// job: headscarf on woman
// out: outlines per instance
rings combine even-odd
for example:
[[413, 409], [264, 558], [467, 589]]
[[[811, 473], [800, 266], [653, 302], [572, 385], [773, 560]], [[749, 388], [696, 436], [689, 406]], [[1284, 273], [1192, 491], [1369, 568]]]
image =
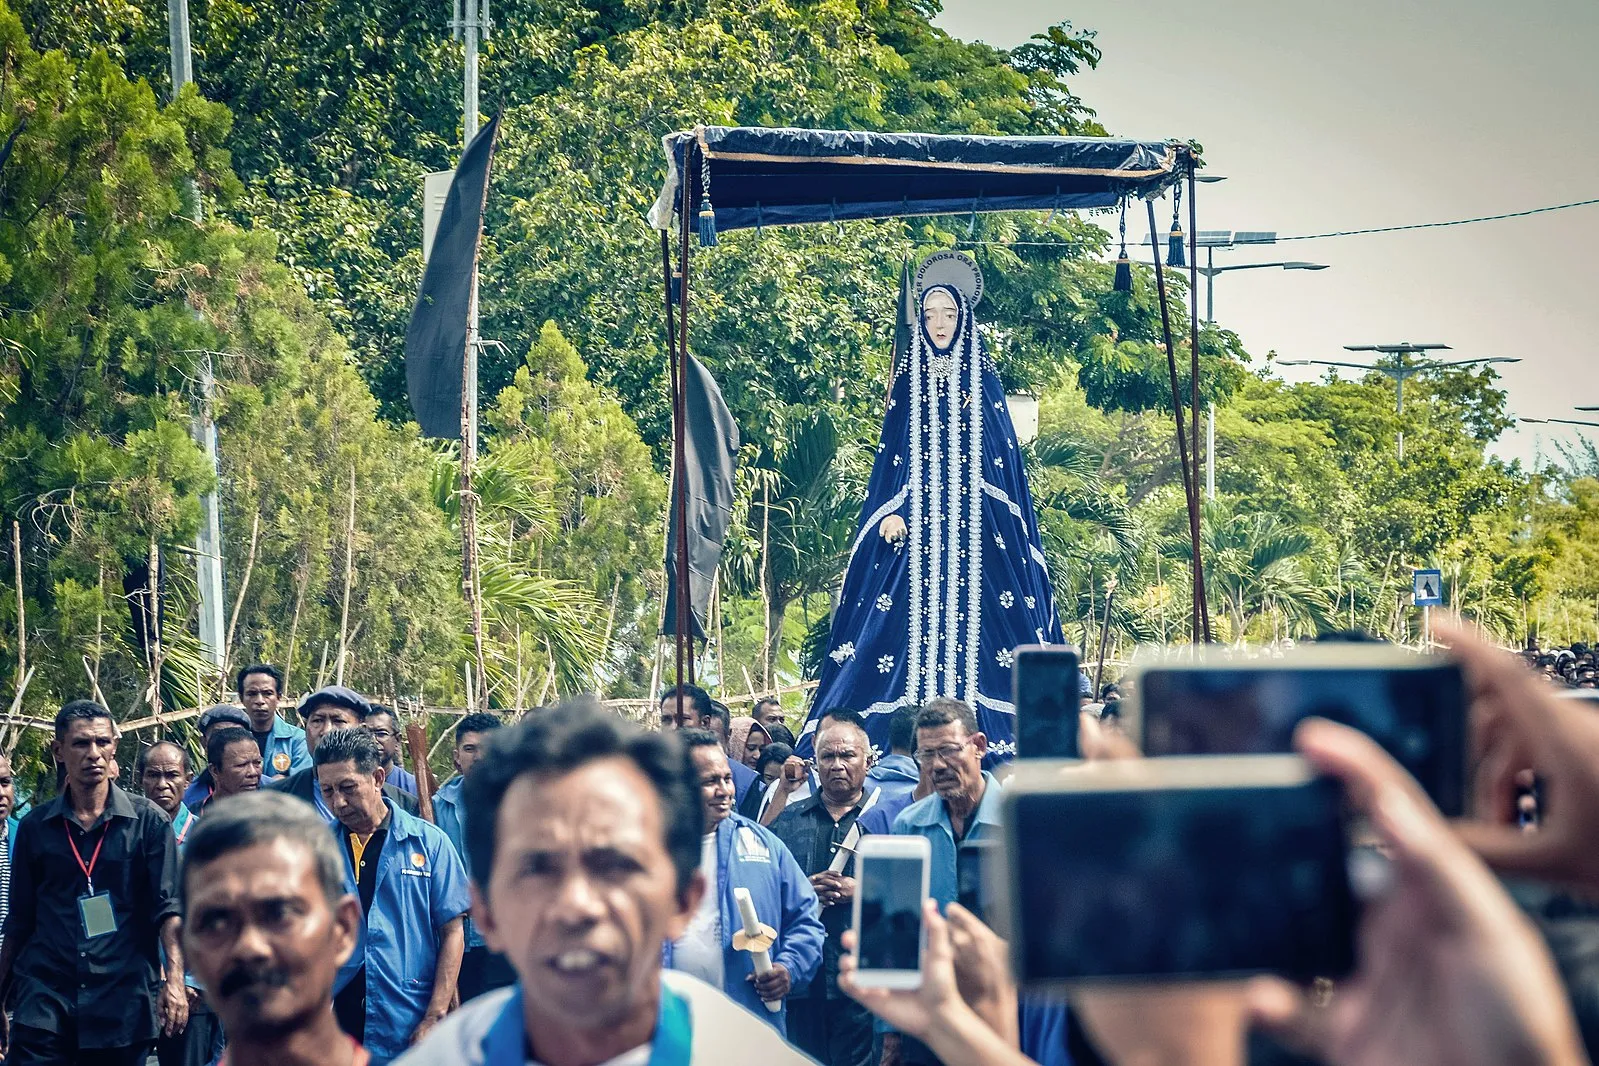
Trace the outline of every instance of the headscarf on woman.
[[761, 736], [761, 743], [754, 752], [758, 756], [760, 748], [770, 742], [770, 737], [766, 730], [751, 716], [739, 716], [730, 720], [728, 752], [730, 757], [753, 769], [755, 765], [755, 758], [749, 755], [747, 749], [748, 738], [753, 731]]

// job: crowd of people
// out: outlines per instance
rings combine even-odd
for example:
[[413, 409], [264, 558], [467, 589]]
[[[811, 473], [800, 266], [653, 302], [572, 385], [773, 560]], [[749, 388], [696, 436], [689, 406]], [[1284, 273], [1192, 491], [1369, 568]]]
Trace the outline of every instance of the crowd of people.
[[1599, 689], [1599, 655], [1585, 642], [1575, 642], [1568, 648], [1551, 648], [1544, 651], [1534, 647], [1522, 651], [1521, 656], [1530, 667], [1552, 683], [1573, 689]]
[[[874, 753], [860, 714], [840, 709], [820, 719], [811, 760], [797, 759], [781, 706], [767, 701], [741, 717], [688, 684], [661, 697], [659, 730], [646, 730], [585, 699], [504, 721], [469, 713], [453, 729], [455, 775], [426, 797], [406, 771], [395, 713], [342, 686], [323, 688], [298, 702], [299, 726], [282, 718], [283, 675], [263, 664], [237, 677], [241, 706], [212, 708], [199, 721], [208, 763], [197, 774], [185, 747], [163, 740], [140, 750], [129, 791], [117, 783], [117, 727], [105, 707], [80, 699], [59, 709], [51, 751], [64, 774], [59, 794], [16, 820], [10, 763], [0, 760], [3, 1038], [6, 1066], [58, 1063], [256, 1066], [525, 1063], [562, 1066], [811, 1062], [839, 1066], [1303, 1062], [1566, 1066], [1587, 1061], [1599, 993], [1595, 950], [1545, 944], [1519, 886], [1538, 880], [1571, 904], [1599, 886], [1599, 714], [1554, 694], [1522, 665], [1459, 628], [1438, 626], [1471, 677], [1477, 767], [1475, 819], [1450, 825], [1394, 760], [1363, 735], [1328, 722], [1305, 722], [1296, 744], [1318, 771], [1339, 778], [1392, 864], [1391, 886], [1362, 911], [1357, 972], [1340, 983], [1301, 988], [1279, 979], [1085, 991], [1066, 1000], [1018, 989], [983, 902], [984, 861], [998, 861], [1004, 782], [971, 706], [943, 697], [893, 712], [888, 752]], [[931, 852], [921, 987], [909, 992], [856, 985], [851, 923], [857, 841], [866, 833], [917, 834]], [[1104, 712], [1083, 714], [1079, 744], [1088, 759], [1138, 757]], [[1534, 770], [1540, 799], [1536, 832], [1525, 831], [1518, 804]], [[1490, 869], [1517, 877], [1514, 896]]]

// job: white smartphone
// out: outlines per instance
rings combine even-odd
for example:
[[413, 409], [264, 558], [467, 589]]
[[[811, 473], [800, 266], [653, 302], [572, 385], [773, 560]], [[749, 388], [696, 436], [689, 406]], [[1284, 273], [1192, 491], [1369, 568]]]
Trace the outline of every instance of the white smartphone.
[[857, 985], [910, 991], [920, 987], [925, 934], [921, 908], [929, 893], [930, 845], [922, 836], [868, 835], [862, 839], [855, 860], [854, 928], [856, 937]]

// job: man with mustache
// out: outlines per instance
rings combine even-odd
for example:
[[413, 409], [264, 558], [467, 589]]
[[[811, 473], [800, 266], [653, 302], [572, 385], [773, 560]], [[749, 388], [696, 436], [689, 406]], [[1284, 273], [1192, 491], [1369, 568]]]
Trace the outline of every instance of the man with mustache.
[[698, 775], [674, 732], [644, 732], [588, 699], [558, 707], [499, 730], [464, 783], [467, 842], [473, 868], [473, 915], [490, 948], [505, 955], [519, 976], [515, 987], [484, 994], [454, 1013], [396, 1066], [487, 1066], [531, 1061], [549, 1066], [723, 1066], [752, 1062], [767, 1066], [798, 1066], [809, 1061], [720, 991], [683, 973], [663, 972], [661, 944], [680, 938], [706, 888], [699, 867], [704, 820]]
[[[996, 846], [1000, 827], [1000, 784], [981, 765], [988, 748], [988, 739], [979, 729], [973, 709], [960, 700], [940, 696], [927, 702], [916, 715], [914, 759], [935, 792], [909, 805], [894, 819], [894, 833], [923, 835], [930, 841], [929, 894], [942, 907], [956, 901], [978, 913], [982, 854], [988, 845]], [[886, 1033], [883, 1038], [880, 1066], [937, 1062], [923, 1044], [902, 1039], [899, 1033]]]
[[333, 1009], [333, 984], [339, 968], [354, 950], [361, 918], [359, 900], [344, 890], [342, 857], [324, 821], [306, 804], [275, 791], [257, 791], [218, 801], [191, 833], [185, 852], [181, 885], [184, 908], [184, 945], [193, 973], [204, 987], [206, 1000], [223, 1024], [229, 1044], [220, 1061], [227, 1066], [366, 1066], [370, 1058], [354, 1039], [340, 1031]]

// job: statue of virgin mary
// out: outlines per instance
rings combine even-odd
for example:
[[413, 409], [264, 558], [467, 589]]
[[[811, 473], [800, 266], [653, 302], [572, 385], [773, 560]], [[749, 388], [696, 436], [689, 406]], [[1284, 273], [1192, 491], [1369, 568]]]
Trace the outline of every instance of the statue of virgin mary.
[[917, 270], [909, 339], [896, 353], [881, 435], [813, 706], [801, 738], [801, 752], [808, 753], [816, 722], [828, 709], [848, 708], [865, 714], [875, 749], [886, 752], [889, 712], [943, 695], [971, 704], [997, 761], [1015, 756], [1012, 668], [1017, 646], [1063, 642], [1023, 462], [1004, 392], [973, 315], [984, 285], [978, 265], [962, 253], [942, 252], [927, 258]]

